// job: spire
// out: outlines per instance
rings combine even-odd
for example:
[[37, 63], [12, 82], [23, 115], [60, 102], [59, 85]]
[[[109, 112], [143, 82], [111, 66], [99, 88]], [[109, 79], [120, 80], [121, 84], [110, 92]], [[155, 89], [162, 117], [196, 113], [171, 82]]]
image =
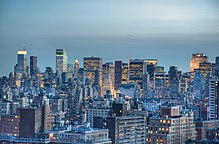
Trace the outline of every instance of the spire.
[[27, 45], [23, 44], [23, 51], [26, 51], [26, 46]]

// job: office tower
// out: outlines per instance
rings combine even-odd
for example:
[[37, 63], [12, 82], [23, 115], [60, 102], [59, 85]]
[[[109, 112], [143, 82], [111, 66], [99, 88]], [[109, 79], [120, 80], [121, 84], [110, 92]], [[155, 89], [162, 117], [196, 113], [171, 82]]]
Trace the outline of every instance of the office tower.
[[52, 68], [50, 67], [46, 67], [46, 70], [44, 76], [44, 86], [47, 87], [53, 87], [51, 86], [55, 83], [54, 78], [54, 72]]
[[208, 57], [206, 56], [202, 53], [199, 54], [199, 53], [195, 54], [192, 54], [192, 57], [190, 61], [190, 72], [193, 72], [194, 70], [199, 68], [199, 63], [206, 62], [208, 62]]
[[147, 130], [146, 143], [150, 144], [159, 143], [165, 144], [186, 143], [187, 140], [192, 139], [190, 140], [195, 140], [196, 138], [197, 133], [195, 129], [194, 118], [192, 113], [188, 113], [188, 116], [181, 116], [179, 113], [179, 107], [175, 106], [176, 107], [161, 107], [161, 116], [159, 117], [150, 117], [149, 120]]
[[63, 72], [61, 75], [61, 81], [62, 83], [66, 83], [68, 79], [68, 73], [67, 72]]
[[17, 63], [15, 72], [16, 74], [16, 79], [19, 80], [20, 80], [23, 74], [27, 75], [28, 74], [27, 67], [27, 57], [26, 59], [27, 55], [27, 51], [25, 50], [19, 50], [17, 53]]
[[78, 70], [77, 77], [79, 81], [83, 84], [85, 84], [85, 75], [84, 68], [79, 68]]
[[154, 79], [154, 75], [158, 62], [158, 60], [156, 59], [146, 59], [147, 67], [147, 71], [150, 77], [150, 81], [153, 81]]
[[67, 71], [68, 76], [68, 80], [69, 78], [73, 78], [73, 64], [68, 64], [68, 71], [67, 69], [68, 73]]
[[68, 64], [68, 58], [66, 53], [64, 49], [56, 49], [56, 72], [58, 77], [60, 77], [63, 72], [67, 72]]
[[161, 72], [157, 72], [154, 74], [155, 86], [155, 90], [165, 90], [166, 88], [166, 80], [167, 74], [165, 72], [159, 71]]
[[216, 75], [219, 79], [219, 56], [215, 58], [215, 77]]
[[108, 90], [112, 93], [114, 92], [114, 67], [113, 63], [108, 63], [110, 62], [103, 64], [102, 69], [103, 69], [102, 72], [102, 86], [101, 91], [102, 89], [102, 95], [105, 95]]
[[202, 95], [204, 90], [205, 82], [205, 78], [204, 80], [203, 76], [200, 71], [195, 71], [193, 85], [193, 93], [195, 98], [202, 98]]
[[205, 78], [207, 75], [212, 73], [213, 75], [214, 68], [214, 64], [210, 62], [203, 62], [199, 63], [199, 69], [198, 69]]
[[74, 63], [74, 77], [77, 78], [78, 76], [79, 65], [79, 61], [77, 60], [75, 60]]
[[162, 66], [157, 66], [155, 70], [156, 73], [160, 73], [161, 71], [161, 73], [165, 72], [164, 69], [164, 67]]
[[102, 84], [102, 58], [98, 57], [85, 57], [84, 60], [84, 70], [86, 78], [88, 78], [90, 80], [90, 84], [93, 85], [97, 85], [101, 86]]
[[129, 68], [128, 63], [123, 63], [122, 66], [122, 84], [128, 84], [129, 82]]
[[19, 137], [24, 138], [35, 138], [35, 134], [41, 131], [42, 125], [42, 112], [41, 108], [32, 109], [28, 108], [21, 108], [20, 111], [20, 124], [19, 124], [20, 126]]
[[208, 81], [208, 105], [210, 109], [209, 112], [209, 117], [208, 115], [209, 120], [214, 120], [219, 118], [219, 81], [218, 79], [214, 77], [210, 77], [210, 79]]
[[171, 66], [168, 73], [169, 73], [170, 88], [170, 90], [172, 93], [176, 93], [180, 92], [180, 72], [179, 72], [177, 67], [175, 66]]
[[122, 61], [115, 61], [115, 82], [114, 87], [116, 88], [114, 88], [116, 91], [119, 90], [120, 86], [122, 83]]
[[143, 84], [144, 78], [147, 72], [146, 67], [146, 60], [142, 59], [131, 59], [129, 62], [129, 82], [133, 83], [137, 83], [141, 86], [141, 90], [143, 88]]
[[9, 75], [8, 83], [9, 87], [13, 87], [11, 86], [15, 85], [15, 81], [16, 79], [14, 77], [12, 72], [10, 72]]
[[187, 92], [189, 90], [190, 86], [190, 74], [188, 71], [187, 73], [183, 73], [182, 75], [181, 84], [180, 83], [181, 87], [181, 92]]
[[35, 76], [38, 72], [37, 61], [37, 57], [35, 56], [30, 56], [30, 75], [31, 77]]
[[99, 117], [95, 117], [94, 120], [94, 127], [97, 128], [105, 128], [109, 129], [109, 136], [112, 141], [112, 144], [118, 144], [122, 143], [131, 144], [146, 144], [146, 118], [141, 116], [140, 117], [136, 116], [125, 116], [121, 117], [108, 117], [104, 119], [102, 119]]

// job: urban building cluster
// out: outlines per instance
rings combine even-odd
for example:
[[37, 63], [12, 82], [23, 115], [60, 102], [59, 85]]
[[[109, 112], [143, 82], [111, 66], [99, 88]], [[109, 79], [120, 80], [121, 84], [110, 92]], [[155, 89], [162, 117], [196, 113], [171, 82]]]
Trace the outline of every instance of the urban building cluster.
[[164, 67], [160, 66], [157, 59], [129, 59], [128, 63], [120, 60], [112, 62], [104, 62], [101, 57], [84, 57], [83, 62], [68, 59], [67, 52], [63, 49], [56, 49], [55, 55], [56, 59], [56, 65], [55, 69], [48, 67], [42, 72], [38, 67], [38, 61], [37, 56], [29, 56], [29, 63], [27, 60], [28, 54], [26, 49], [17, 51], [17, 62], [14, 67], [14, 71], [5, 76], [0, 77], [0, 143], [25, 143], [78, 144], [82, 143], [99, 144], [157, 144], [214, 143], [219, 142], [219, 57], [216, 57], [214, 62], [210, 62], [207, 56], [201, 53], [193, 54], [190, 61], [190, 70], [187, 72], [180, 71], [176, 66], [170, 66], [166, 72]]

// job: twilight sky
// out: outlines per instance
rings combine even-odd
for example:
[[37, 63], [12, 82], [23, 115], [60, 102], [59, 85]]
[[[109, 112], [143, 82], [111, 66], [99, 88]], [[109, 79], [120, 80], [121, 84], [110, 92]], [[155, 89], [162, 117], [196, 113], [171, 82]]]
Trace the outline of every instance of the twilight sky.
[[71, 64], [77, 58], [80, 62], [80, 66], [82, 66], [82, 60], [84, 56], [99, 56], [103, 58], [104, 62], [108, 61], [121, 60], [128, 62], [128, 58], [158, 58], [158, 65], [165, 66], [167, 71], [170, 65], [175, 65], [184, 71], [189, 71], [189, 59], [193, 53], [201, 52], [209, 56], [210, 61], [214, 61], [215, 57], [219, 55], [219, 0], [36, 0], [0, 0], [0, 63], [1, 67], [0, 72], [0, 76], [5, 75], [12, 71], [17, 59], [16, 52], [25, 44], [28, 51], [28, 56], [33, 55], [38, 56], [38, 64], [42, 72], [48, 66], [55, 67], [55, 48], [64, 48], [68, 55]]

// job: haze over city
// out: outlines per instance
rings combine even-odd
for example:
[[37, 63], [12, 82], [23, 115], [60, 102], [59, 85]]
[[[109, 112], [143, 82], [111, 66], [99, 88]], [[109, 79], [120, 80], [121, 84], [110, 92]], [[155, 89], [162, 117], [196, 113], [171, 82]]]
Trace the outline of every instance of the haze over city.
[[219, 52], [219, 2], [216, 0], [205, 1], [207, 0], [192, 1], [188, 0], [184, 1], [162, 0], [155, 1], [133, 0], [107, 0], [103, 1], [97, 0], [87, 0], [83, 1], [79, 0], [48, 1], [18, 0], [20, 1], [6, 0], [0, 1], [0, 45], [1, 49], [0, 56], [0, 64], [2, 67], [0, 75], [8, 75], [9, 72], [13, 71], [13, 67], [16, 62], [16, 52], [23, 47], [24, 43], [28, 51], [28, 55], [34, 55], [38, 56], [38, 64], [41, 71], [44, 71], [46, 66], [55, 67], [55, 49], [60, 48], [64, 48], [68, 54], [70, 64], [77, 58], [81, 64], [84, 56], [98, 56], [102, 57], [104, 61], [122, 60], [128, 62], [129, 58], [158, 58], [159, 64], [167, 68], [172, 65], [177, 65], [180, 70], [189, 71], [189, 61], [192, 53], [203, 53], [209, 56], [210, 61], [214, 61]]

